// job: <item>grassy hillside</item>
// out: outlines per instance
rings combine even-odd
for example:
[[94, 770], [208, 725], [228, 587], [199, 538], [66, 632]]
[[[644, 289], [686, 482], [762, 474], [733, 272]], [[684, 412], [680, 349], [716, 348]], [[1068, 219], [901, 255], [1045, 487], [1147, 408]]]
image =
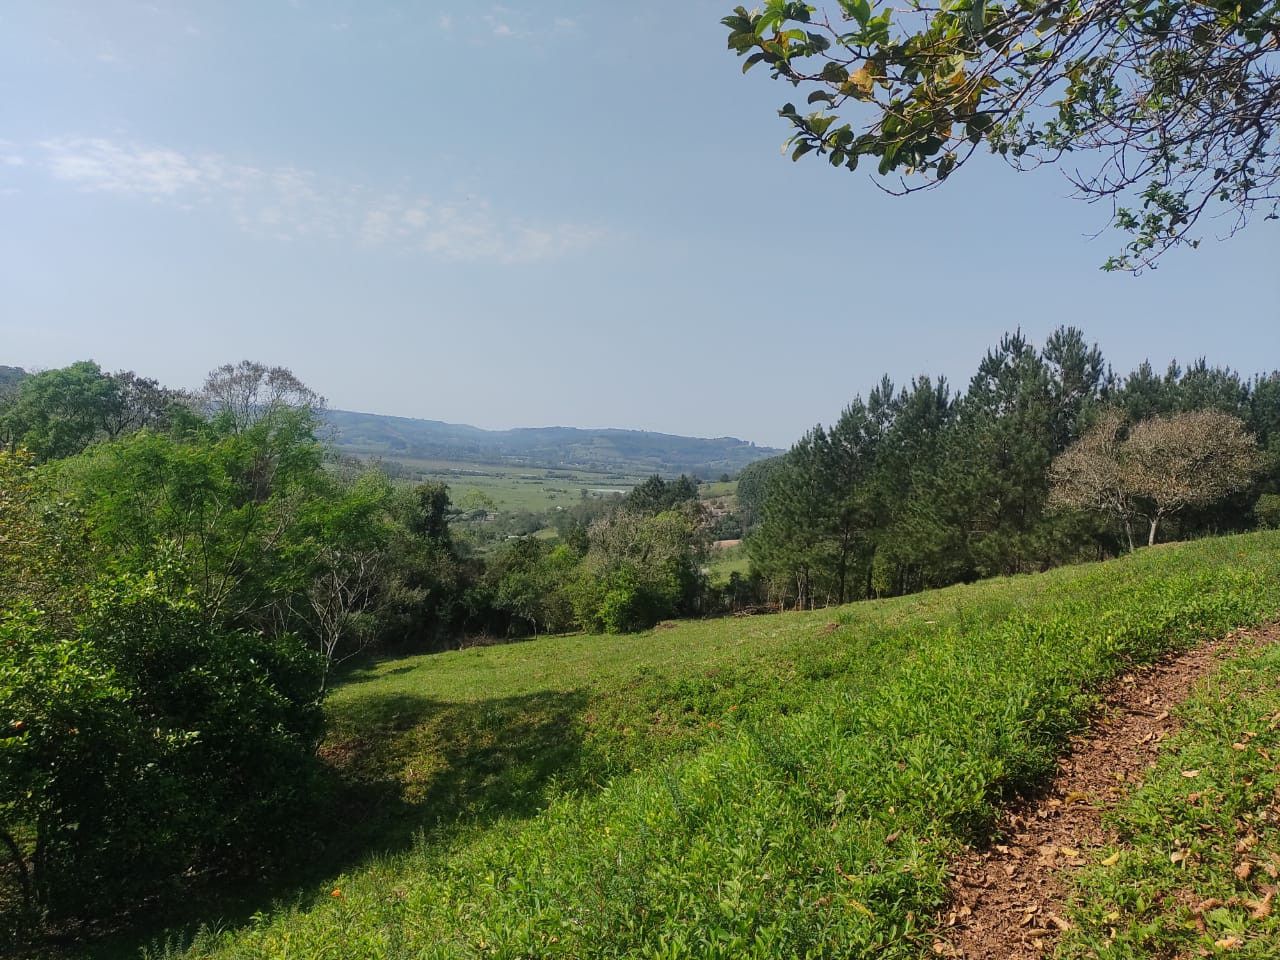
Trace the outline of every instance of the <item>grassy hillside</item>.
[[201, 933], [188, 953], [193, 957], [622, 957], [923, 956], [930, 951], [929, 918], [943, 896], [946, 859], [964, 843], [987, 837], [1001, 803], [1047, 779], [1068, 734], [1082, 723], [1094, 701], [1090, 691], [1132, 663], [1280, 613], [1280, 534], [1260, 534], [1145, 550], [1121, 560], [812, 613], [681, 624], [640, 636], [548, 638], [523, 644], [387, 662], [350, 679], [332, 697], [333, 733], [325, 749], [353, 788], [343, 820], [370, 853], [249, 924]]
[[685, 472], [706, 478], [736, 472], [748, 464], [781, 452], [735, 438], [696, 438], [633, 430], [551, 427], [490, 431], [470, 426], [434, 421], [334, 410], [324, 413], [334, 430], [336, 443], [344, 452], [403, 460], [443, 460], [472, 463], [503, 464], [647, 475], [656, 473], [671, 477]]

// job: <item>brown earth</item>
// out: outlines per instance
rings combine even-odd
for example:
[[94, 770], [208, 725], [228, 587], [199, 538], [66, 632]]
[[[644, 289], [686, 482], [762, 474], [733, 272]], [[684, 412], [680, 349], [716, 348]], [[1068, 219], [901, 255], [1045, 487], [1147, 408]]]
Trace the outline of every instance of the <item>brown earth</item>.
[[1070, 874], [1085, 863], [1088, 851], [1116, 840], [1102, 827], [1102, 815], [1132, 790], [1155, 760], [1164, 739], [1177, 729], [1170, 710], [1191, 694], [1193, 687], [1224, 659], [1246, 648], [1280, 641], [1280, 623], [1261, 628], [1237, 631], [1187, 652], [1124, 675], [1106, 688], [1098, 720], [1072, 744], [1047, 792], [1006, 814], [997, 834], [1006, 840], [984, 850], [972, 850], [953, 865], [949, 906], [939, 919], [942, 932], [932, 948], [939, 956], [970, 959], [1001, 958], [1028, 960], [1048, 956], [1059, 933], [1069, 927], [1064, 915]]

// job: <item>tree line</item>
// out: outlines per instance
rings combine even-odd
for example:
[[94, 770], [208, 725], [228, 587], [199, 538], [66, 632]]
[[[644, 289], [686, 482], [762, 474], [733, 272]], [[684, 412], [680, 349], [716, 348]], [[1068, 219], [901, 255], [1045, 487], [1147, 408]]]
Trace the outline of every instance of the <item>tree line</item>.
[[955, 392], [945, 380], [921, 377], [899, 388], [886, 377], [864, 397], [855, 397], [831, 426], [810, 429], [786, 455], [749, 466], [739, 475], [738, 499], [758, 593], [773, 602], [802, 607], [898, 594], [991, 576], [1029, 572], [1133, 549], [1136, 523], [1139, 542], [1228, 532], [1275, 522], [1280, 486], [1280, 372], [1249, 379], [1201, 360], [1185, 368], [1173, 363], [1161, 374], [1146, 362], [1126, 376], [1117, 375], [1077, 328], [1060, 328], [1038, 349], [1020, 332], [1007, 335], [982, 359], [965, 392]]
[[505, 637], [572, 629], [624, 631], [702, 612], [704, 536], [696, 482], [655, 477], [613, 502], [585, 502], [562, 519], [559, 540], [516, 537], [481, 551], [457, 533], [447, 485], [396, 483], [377, 466], [337, 455], [325, 437], [322, 399], [286, 369], [246, 361], [214, 369], [198, 392], [174, 391], [132, 372], [108, 373], [88, 361], [28, 376], [9, 368], [0, 395], [0, 889], [2, 922], [32, 930], [98, 923], [182, 894], [197, 882], [251, 875], [315, 839], [306, 813], [324, 792], [316, 750], [323, 732], [323, 696], [340, 665], [370, 648], [417, 652], [439, 649], [471, 634]]

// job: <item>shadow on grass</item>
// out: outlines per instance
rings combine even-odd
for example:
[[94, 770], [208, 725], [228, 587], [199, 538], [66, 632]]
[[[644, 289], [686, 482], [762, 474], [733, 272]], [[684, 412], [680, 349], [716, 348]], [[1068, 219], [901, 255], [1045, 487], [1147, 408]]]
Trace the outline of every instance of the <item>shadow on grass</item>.
[[132, 927], [91, 944], [79, 943], [67, 954], [107, 960], [138, 957], [141, 946], [184, 937], [201, 924], [235, 926], [278, 902], [305, 903], [316, 897], [321, 883], [376, 856], [404, 851], [422, 834], [428, 843], [444, 842], [463, 829], [509, 817], [528, 818], [539, 812], [558, 789], [583, 787], [581, 720], [587, 697], [579, 693], [542, 693], [473, 702], [447, 702], [409, 694], [371, 695], [349, 705], [320, 750], [322, 769], [316, 805], [298, 815], [311, 818], [310, 842], [299, 843], [288, 861], [271, 864], [261, 877], [212, 882], [188, 894], [181, 905], [138, 918]]

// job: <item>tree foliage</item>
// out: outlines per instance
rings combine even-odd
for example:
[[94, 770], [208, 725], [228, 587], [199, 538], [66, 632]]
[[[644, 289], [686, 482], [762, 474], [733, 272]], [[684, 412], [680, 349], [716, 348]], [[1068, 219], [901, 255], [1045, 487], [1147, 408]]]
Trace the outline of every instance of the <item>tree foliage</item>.
[[1070, 178], [1081, 197], [1111, 203], [1113, 225], [1131, 235], [1123, 250], [1105, 263], [1107, 269], [1139, 270], [1172, 246], [1198, 243], [1197, 226], [1205, 214], [1224, 212], [1239, 228], [1257, 208], [1273, 218], [1280, 193], [1280, 78], [1277, 73], [1280, 12], [1270, 0], [1243, 3], [1127, 0], [914, 0], [902, 9], [868, 0], [839, 0], [826, 9], [791, 0], [768, 0], [759, 11], [738, 7], [724, 19], [730, 49], [745, 59], [743, 70], [764, 62], [775, 77], [807, 91], [808, 111], [788, 103], [778, 112], [793, 128], [788, 143], [794, 160], [811, 152], [851, 171], [868, 159], [882, 176], [897, 175], [900, 192], [936, 185], [959, 171], [982, 145], [1020, 169], [1070, 159]]
[[213, 628], [193, 605], [174, 600], [150, 578], [118, 578], [93, 589], [89, 605], [69, 631], [42, 611], [24, 606], [0, 619], [0, 802], [6, 832], [20, 824], [34, 833], [29, 865], [22, 863], [33, 907], [55, 919], [106, 915], [152, 896], [187, 872], [229, 867], [226, 850], [242, 851], [233, 858], [251, 862], [250, 850], [277, 849], [304, 802], [320, 720], [316, 697], [315, 661], [297, 640]]
[[[1084, 557], [1106, 555], [1133, 541], [1133, 523], [1140, 518], [1159, 525], [1176, 518], [1177, 534], [1238, 529], [1252, 524], [1253, 501], [1280, 481], [1277, 459], [1250, 454], [1251, 444], [1274, 444], [1277, 398], [1275, 374], [1246, 382], [1233, 372], [1198, 362], [1185, 369], [1173, 363], [1162, 377], [1144, 363], [1128, 378], [1117, 377], [1079, 331], [1063, 327], [1038, 350], [1020, 332], [1008, 335], [982, 359], [965, 393], [956, 396], [945, 383], [920, 378], [901, 390], [885, 379], [863, 399], [857, 397], [831, 427], [814, 427], [770, 471], [759, 524], [746, 541], [753, 569], [765, 579], [774, 600], [805, 606], [900, 593], [988, 576], [1034, 571]], [[1117, 459], [1136, 418], [1131, 410], [1145, 417], [1138, 438], [1153, 436], [1145, 450]], [[1139, 462], [1148, 472], [1139, 484]], [[1212, 447], [1211, 434], [1226, 446]]]

